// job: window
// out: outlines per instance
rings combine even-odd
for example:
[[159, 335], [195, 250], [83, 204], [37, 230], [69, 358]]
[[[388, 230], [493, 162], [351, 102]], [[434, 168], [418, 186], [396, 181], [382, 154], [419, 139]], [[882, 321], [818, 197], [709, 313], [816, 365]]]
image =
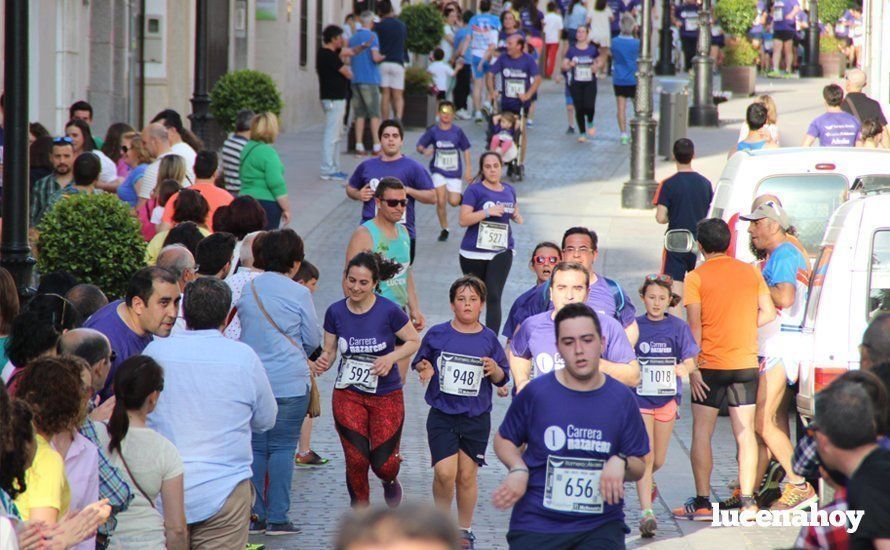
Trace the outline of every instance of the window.
[[788, 175], [768, 177], [761, 182], [754, 196], [769, 194], [775, 195], [779, 198], [793, 225], [796, 229], [798, 238], [809, 253], [814, 255], [819, 246], [832, 214], [848, 197], [848, 186], [845, 178], [839, 174], [809, 175]]
[[306, 67], [308, 59], [308, 40], [309, 18], [308, 10], [309, 6], [309, 0], [300, 0], [299, 41], [299, 63], [300, 67]]
[[322, 46], [323, 31], [324, 11], [324, 0], [317, 0], [316, 5], [315, 23], [316, 41], [316, 50], [319, 50]]
[[869, 321], [881, 313], [890, 312], [890, 229], [883, 229], [875, 232], [872, 240], [871, 259], [869, 270], [869, 283], [867, 312]]

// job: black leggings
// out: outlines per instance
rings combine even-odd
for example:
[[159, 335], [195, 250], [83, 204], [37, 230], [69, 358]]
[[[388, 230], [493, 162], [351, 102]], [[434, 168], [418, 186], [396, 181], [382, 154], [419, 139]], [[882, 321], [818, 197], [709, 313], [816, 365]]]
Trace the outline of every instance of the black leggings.
[[692, 64], [693, 59], [697, 53], [697, 49], [698, 37], [681, 37], [682, 51], [683, 49], [685, 68], [686, 72], [691, 72]]
[[490, 260], [471, 259], [460, 256], [460, 264], [462, 272], [466, 275], [474, 275], [479, 278], [485, 283], [487, 292], [486, 305], [486, 326], [499, 335], [501, 320], [501, 298], [504, 286], [512, 265], [513, 255], [513, 250], [505, 250]]
[[467, 101], [471, 91], [472, 74], [470, 65], [465, 65], [457, 72], [455, 86], [453, 92], [454, 103], [457, 110], [465, 110], [469, 107]]
[[[576, 123], [580, 134], [585, 133], [587, 124], [593, 128], [593, 124], [595, 113], [595, 103], [597, 91], [596, 81], [582, 84], [575, 83], [571, 86], [570, 90], [573, 100]], [[592, 93], [592, 99], [586, 97]]]

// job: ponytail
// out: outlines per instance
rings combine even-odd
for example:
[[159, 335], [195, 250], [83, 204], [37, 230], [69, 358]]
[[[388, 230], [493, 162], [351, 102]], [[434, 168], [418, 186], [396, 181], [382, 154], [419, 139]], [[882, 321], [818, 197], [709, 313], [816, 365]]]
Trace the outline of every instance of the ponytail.
[[129, 424], [128, 411], [133, 411], [141, 409], [150, 395], [156, 391], [162, 391], [164, 383], [163, 370], [155, 360], [148, 356], [138, 355], [129, 358], [118, 367], [114, 379], [114, 392], [116, 401], [107, 428], [109, 439], [108, 449], [110, 454], [116, 451], [121, 454], [121, 445], [128, 432]]
[[109, 454], [113, 454], [116, 451], [121, 454], [121, 444], [128, 432], [129, 426], [129, 420], [125, 404], [123, 399], [116, 399], [111, 416], [107, 425], [107, 429], [109, 436], [109, 441], [108, 446]]
[[400, 273], [403, 267], [399, 262], [386, 258], [379, 252], [373, 253], [369, 251], [357, 253], [350, 261], [345, 268], [344, 277], [352, 267], [361, 267], [369, 270], [376, 288], [379, 290], [379, 282], [391, 279]]

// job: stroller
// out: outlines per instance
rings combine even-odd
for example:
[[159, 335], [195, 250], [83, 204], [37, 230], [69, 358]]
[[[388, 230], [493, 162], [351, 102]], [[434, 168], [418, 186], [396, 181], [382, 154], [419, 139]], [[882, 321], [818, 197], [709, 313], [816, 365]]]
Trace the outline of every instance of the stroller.
[[[525, 110], [523, 107], [518, 115], [516, 123], [512, 131], [512, 143], [506, 151], [497, 151], [502, 153], [503, 158], [507, 168], [507, 177], [513, 182], [523, 181], [524, 175], [524, 161], [526, 149], [526, 119]], [[483, 113], [485, 117], [487, 126], [485, 143], [491, 145], [495, 137], [499, 134], [500, 130], [499, 125], [494, 121], [495, 113], [483, 110]]]

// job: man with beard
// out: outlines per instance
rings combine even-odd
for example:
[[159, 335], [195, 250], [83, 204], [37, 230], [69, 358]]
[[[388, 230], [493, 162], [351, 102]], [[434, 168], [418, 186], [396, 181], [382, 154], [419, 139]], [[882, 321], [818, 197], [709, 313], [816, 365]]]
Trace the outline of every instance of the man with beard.
[[50, 156], [53, 172], [35, 182], [31, 194], [30, 219], [30, 227], [36, 227], [49, 207], [49, 200], [56, 192], [70, 184], [73, 180], [72, 166], [75, 159], [73, 141], [67, 137], [61, 137], [54, 140]]

